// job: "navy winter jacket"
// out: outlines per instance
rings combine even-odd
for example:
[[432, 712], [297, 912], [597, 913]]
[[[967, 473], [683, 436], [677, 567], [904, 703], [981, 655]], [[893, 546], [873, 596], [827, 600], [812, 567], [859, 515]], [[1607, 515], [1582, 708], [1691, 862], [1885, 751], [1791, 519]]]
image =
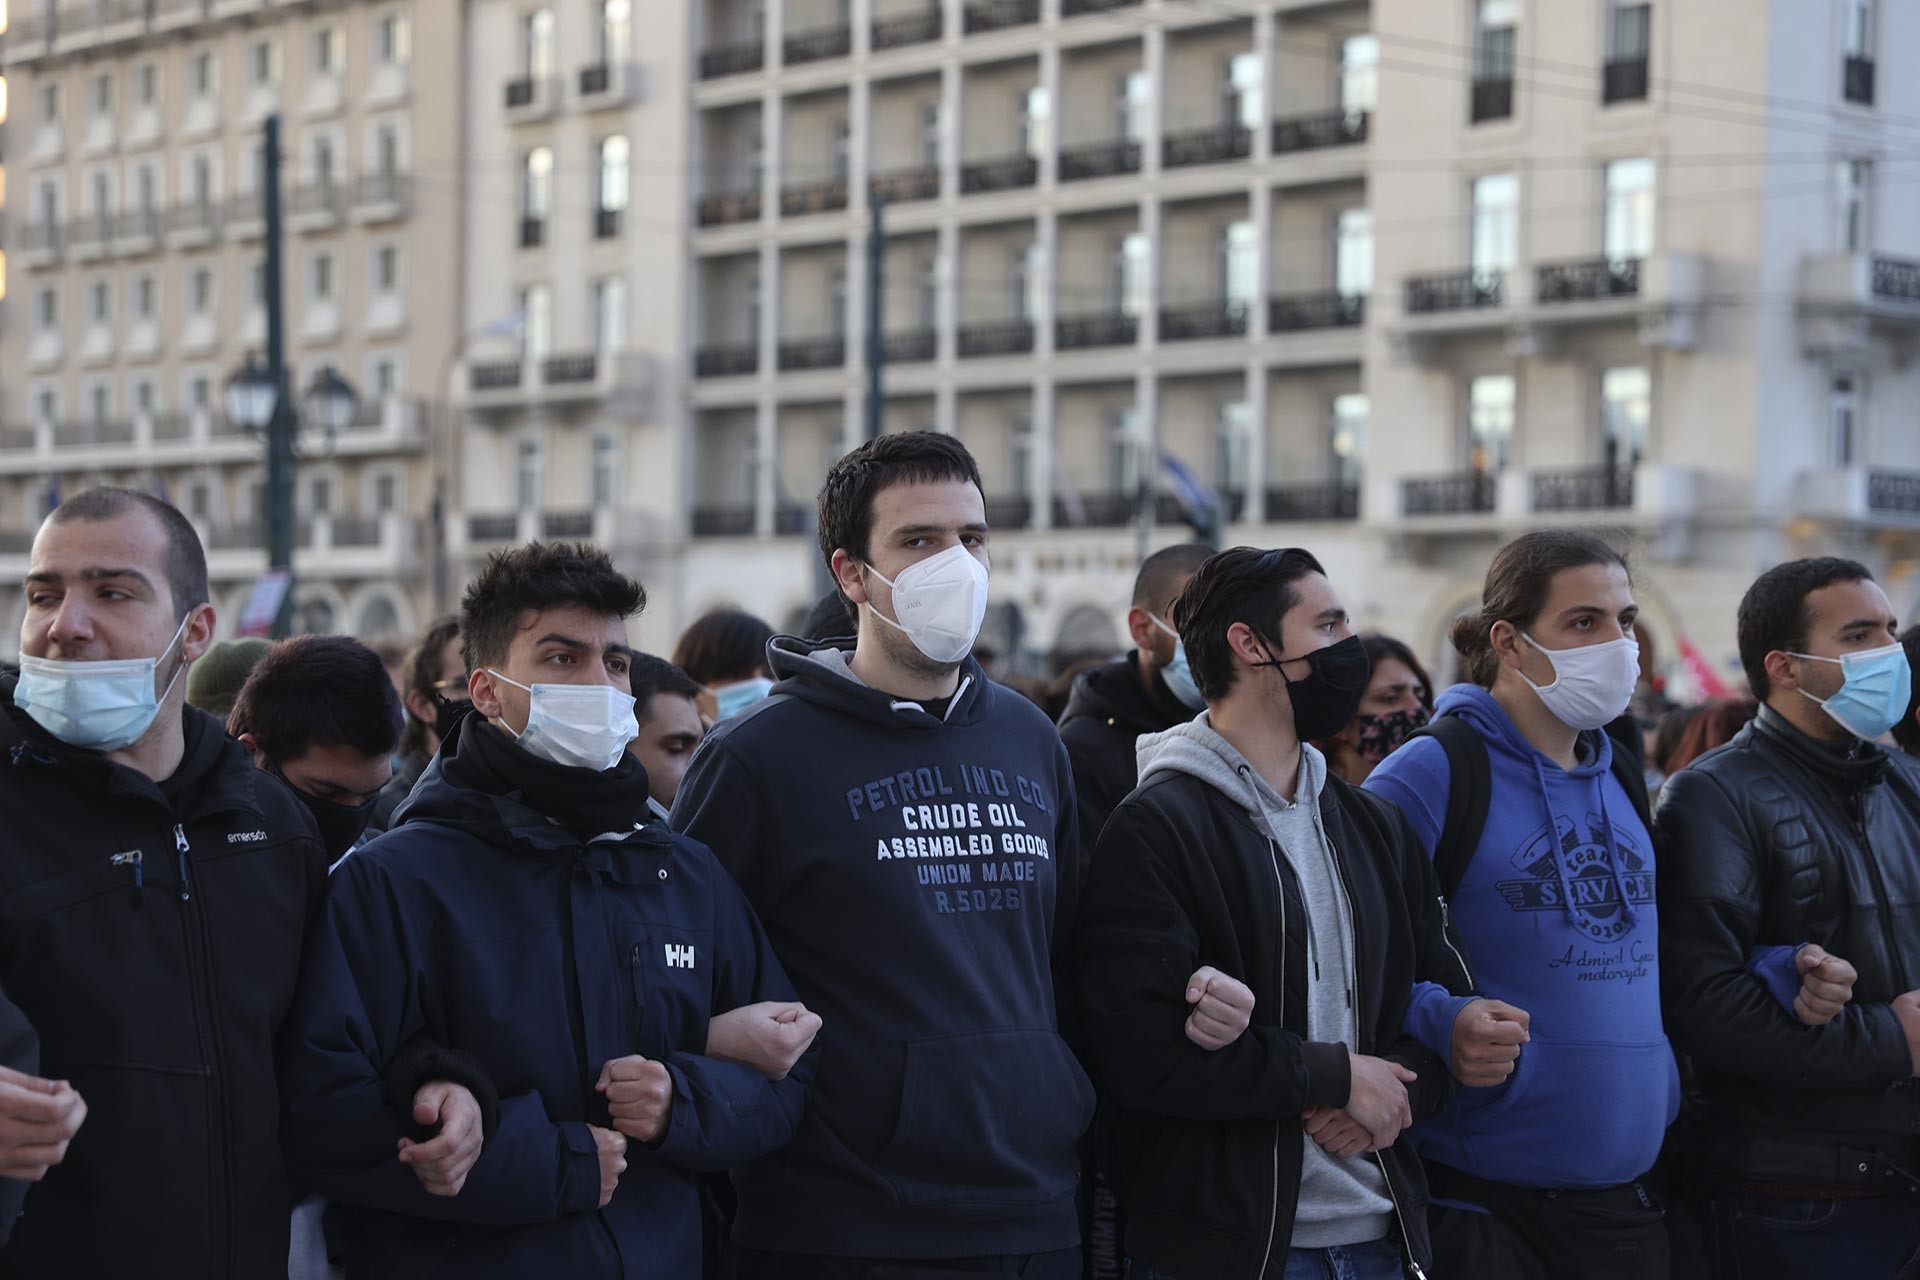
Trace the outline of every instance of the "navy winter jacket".
[[[743, 1005], [795, 997], [744, 897], [705, 847], [654, 822], [623, 839], [582, 842], [520, 799], [457, 786], [442, 772], [459, 739], [452, 740], [429, 768], [392, 829], [351, 856], [334, 871], [282, 1049], [286, 1149], [294, 1175], [335, 1204], [351, 1276], [699, 1278], [702, 1261], [697, 1173], [723, 1170], [785, 1145], [800, 1120], [808, 1063], [777, 1085], [748, 1068], [702, 1056], [711, 1016]], [[499, 1092], [498, 1122], [458, 1197], [430, 1197], [395, 1152], [403, 1131], [383, 1079], [402, 1047], [420, 1038], [473, 1056]], [[634, 1141], [612, 1202], [600, 1210], [598, 1160], [588, 1124], [612, 1128], [605, 1099], [593, 1088], [606, 1061], [636, 1054], [667, 1064], [676, 1090], [668, 1132], [655, 1149]]]

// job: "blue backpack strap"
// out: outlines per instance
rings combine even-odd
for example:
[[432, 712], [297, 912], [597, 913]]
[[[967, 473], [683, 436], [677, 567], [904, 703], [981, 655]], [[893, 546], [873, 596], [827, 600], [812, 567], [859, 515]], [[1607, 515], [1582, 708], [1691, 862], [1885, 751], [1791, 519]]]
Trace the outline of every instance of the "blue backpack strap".
[[1491, 772], [1489, 755], [1483, 739], [1463, 718], [1443, 714], [1414, 736], [1431, 737], [1440, 743], [1448, 760], [1450, 785], [1444, 821], [1434, 851], [1434, 866], [1443, 896], [1450, 901], [1457, 891], [1483, 834], [1491, 802]]

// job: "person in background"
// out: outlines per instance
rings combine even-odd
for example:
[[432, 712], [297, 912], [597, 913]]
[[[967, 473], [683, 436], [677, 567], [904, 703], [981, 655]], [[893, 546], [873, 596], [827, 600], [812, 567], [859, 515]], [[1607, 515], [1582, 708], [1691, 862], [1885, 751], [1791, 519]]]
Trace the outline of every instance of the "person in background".
[[969, 654], [988, 606], [989, 536], [976, 462], [954, 436], [920, 431], [880, 435], [832, 466], [819, 497], [819, 549], [845, 596], [861, 609], [855, 650], [782, 638], [771, 651], [780, 682], [771, 698], [714, 728], [698, 752], [675, 801], [672, 825], [712, 848], [750, 898], [803, 999], [826, 1019], [816, 1083], [793, 1146], [735, 1171], [734, 1280], [841, 1280], [947, 1272], [1079, 1280], [1076, 1144], [1092, 1112], [1092, 1090], [1058, 1027], [1053, 969], [1069, 945], [1078, 850], [1071, 768], [1052, 723], [1017, 694], [987, 681]]
[[1376, 766], [1429, 722], [1433, 708], [1433, 695], [1430, 678], [1410, 648], [1399, 640], [1378, 633], [1363, 633], [1358, 639], [1370, 662], [1371, 676], [1352, 719], [1339, 733], [1314, 745], [1324, 753], [1331, 771], [1353, 786], [1362, 785]]
[[728, 720], [766, 697], [773, 684], [766, 648], [774, 633], [766, 623], [753, 615], [737, 609], [715, 609], [701, 616], [680, 635], [671, 662], [701, 687], [700, 709], [710, 724]]
[[654, 655], [634, 654], [630, 676], [638, 734], [629, 749], [645, 770], [649, 788], [648, 807], [663, 820], [667, 817], [693, 754], [706, 733], [697, 704], [699, 685], [672, 664]]
[[[1908, 755], [1920, 757], [1920, 681], [1916, 681], [1909, 704], [1901, 718], [1891, 731], [1895, 744]], [[1920, 671], [1920, 624], [1916, 624], [1901, 634], [1900, 638], [1911, 669]]]
[[286, 784], [313, 817], [332, 867], [359, 843], [377, 801], [392, 776], [391, 760], [401, 735], [403, 713], [378, 653], [349, 636], [307, 635], [274, 643], [244, 685], [228, 719], [226, 731], [247, 749], [256, 765]]
[[[644, 591], [596, 548], [541, 542], [493, 556], [465, 592], [461, 627], [473, 702], [403, 810], [404, 822], [343, 863], [332, 877], [281, 1052], [288, 1165], [336, 1207], [358, 1275], [695, 1279], [703, 1265], [697, 1174], [749, 1161], [787, 1142], [803, 1108], [805, 1070], [791, 1073], [819, 1025], [802, 1026], [775, 1079], [736, 1041], [773, 1028], [772, 1008], [792, 1008], [792, 992], [743, 896], [706, 848], [646, 818], [646, 778], [626, 749], [635, 735], [626, 621], [644, 605]], [[485, 1146], [447, 1194], [422, 1185], [406, 1170], [416, 1137], [391, 1111], [419, 1075], [405, 1049], [421, 1039], [464, 1061], [493, 1096], [484, 1113]]]
[[223, 723], [252, 670], [268, 651], [270, 642], [259, 638], [250, 637], [217, 642], [188, 670], [186, 700], [188, 706], [207, 713]]
[[377, 654], [398, 697], [404, 698], [407, 685], [406, 668], [411, 649], [405, 638], [397, 635], [387, 634], [365, 642], [367, 647]]
[[408, 796], [455, 722], [469, 707], [466, 666], [461, 654], [458, 617], [437, 620], [411, 652], [406, 662], [401, 695], [406, 715], [392, 778], [376, 804], [367, 828], [376, 834], [389, 829], [394, 812]]
[[[1662, 980], [1669, 1027], [1698, 1070], [1702, 1105], [1697, 1132], [1709, 1255], [1716, 1280], [1787, 1280], [1810, 1276], [1909, 1276], [1920, 1255], [1920, 941], [1920, 762], [1875, 744], [1911, 709], [1912, 674], [1889, 599], [1862, 564], [1836, 557], [1782, 563], [1759, 576], [1739, 604], [1737, 630], [1741, 659], [1761, 710], [1729, 743], [1669, 778], [1659, 813]], [[1781, 1014], [1792, 973], [1764, 973], [1767, 952], [1804, 957], [1816, 948], [1850, 959], [1848, 1000], [1832, 1019]]]
[[1647, 766], [1644, 771], [1650, 802], [1656, 804], [1665, 779], [1677, 770], [1675, 754], [1694, 719], [1704, 712], [1707, 704], [1700, 703], [1675, 707], [1663, 713], [1646, 741]]
[[856, 611], [836, 587], [818, 599], [808, 615], [800, 637], [811, 642], [838, 640], [845, 642], [842, 647], [851, 650], [858, 628]]
[[1137, 783], [1136, 740], [1142, 735], [1158, 733], [1188, 720], [1205, 705], [1194, 683], [1181, 640], [1168, 620], [1171, 605], [1212, 552], [1207, 546], [1189, 543], [1170, 546], [1148, 556], [1137, 573], [1126, 621], [1133, 647], [1125, 656], [1078, 675], [1058, 727], [1074, 769], [1083, 870], [1107, 818]]
[[215, 626], [203, 549], [192, 525], [171, 504], [137, 491], [98, 487], [68, 498], [41, 526], [28, 559], [19, 675], [0, 679], [0, 987], [40, 1038], [40, 1074], [72, 1090], [52, 1124], [71, 1145], [33, 1189], [0, 1260], [2, 1277], [175, 1276], [235, 1280], [286, 1273], [290, 1194], [281, 1148], [273, 1047], [295, 988], [305, 933], [322, 899], [327, 859], [309, 816], [287, 789], [258, 770], [212, 717], [183, 705], [187, 669], [206, 652]]
[[1666, 772], [1669, 778], [1687, 767], [1695, 760], [1728, 742], [1757, 715], [1759, 704], [1750, 697], [1739, 696], [1716, 699], [1701, 706], [1691, 719], [1666, 758]]

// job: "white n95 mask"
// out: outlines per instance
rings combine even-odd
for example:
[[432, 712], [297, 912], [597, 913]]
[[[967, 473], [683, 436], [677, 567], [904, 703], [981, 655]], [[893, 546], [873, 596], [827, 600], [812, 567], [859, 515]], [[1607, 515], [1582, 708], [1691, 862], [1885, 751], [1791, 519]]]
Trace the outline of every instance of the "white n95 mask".
[[957, 664], [971, 652], [984, 619], [988, 599], [989, 570], [965, 545], [958, 544], [905, 568], [891, 581], [869, 564], [865, 566], [892, 589], [892, 606], [897, 619], [887, 617], [868, 603], [867, 608], [882, 622], [905, 634], [920, 652], [931, 661], [945, 665]]

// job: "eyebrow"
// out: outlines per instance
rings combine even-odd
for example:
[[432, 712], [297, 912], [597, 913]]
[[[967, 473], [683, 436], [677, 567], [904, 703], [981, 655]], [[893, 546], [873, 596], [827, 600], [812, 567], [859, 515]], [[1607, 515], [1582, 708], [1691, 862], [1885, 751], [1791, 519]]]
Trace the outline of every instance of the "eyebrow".
[[[595, 651], [595, 646], [589, 642], [559, 633], [548, 633], [535, 642], [536, 647], [549, 644], [557, 644], [574, 651], [582, 653], [591, 653]], [[628, 645], [621, 642], [603, 646], [599, 651], [603, 657], [618, 656], [631, 660], [635, 651]]]
[[1857, 629], [1882, 627], [1890, 629], [1897, 627], [1897, 623], [1884, 617], [1876, 618], [1858, 619], [1851, 621], [1838, 628], [1838, 632], [1849, 632]]
[[1321, 612], [1316, 619], [1316, 623], [1345, 621], [1350, 617], [1346, 609], [1334, 608]]
[[[98, 582], [123, 579], [135, 581], [148, 590], [153, 591], [153, 582], [144, 572], [134, 568], [123, 568], [108, 567], [82, 569], [77, 576], [81, 582]], [[28, 584], [63, 585], [65, 580], [63, 575], [55, 571], [43, 570], [29, 573], [25, 579]]]
[[[948, 532], [953, 526], [927, 524], [904, 526], [894, 534], [896, 538], [923, 536]], [[969, 532], [984, 533], [988, 532], [988, 526], [983, 522], [971, 522], [958, 527], [961, 532]]]

